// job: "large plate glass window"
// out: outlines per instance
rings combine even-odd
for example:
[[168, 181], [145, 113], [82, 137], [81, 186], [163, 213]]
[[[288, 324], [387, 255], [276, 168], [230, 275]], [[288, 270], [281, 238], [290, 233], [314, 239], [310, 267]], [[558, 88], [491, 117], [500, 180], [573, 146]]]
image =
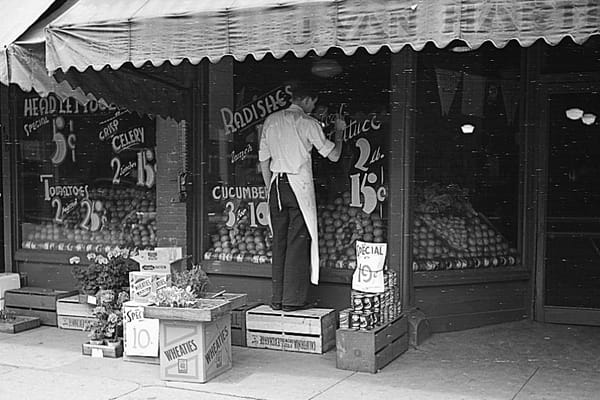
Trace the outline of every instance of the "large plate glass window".
[[503, 49], [497, 49], [489, 43], [474, 52], [463, 46], [452, 46], [441, 51], [431, 46], [419, 53], [418, 86], [418, 110], [415, 165], [415, 201], [412, 237], [413, 270], [420, 271], [489, 268], [515, 266], [521, 262], [517, 248], [519, 232], [519, 153], [520, 143], [518, 130], [520, 49], [514, 42]]
[[386, 242], [386, 207], [388, 178], [387, 161], [389, 130], [389, 52], [383, 50], [373, 56], [360, 49], [354, 56], [346, 56], [341, 51], [332, 50], [322, 57], [312, 54], [300, 59], [290, 54], [279, 60], [268, 56], [259, 62], [249, 57], [241, 63], [226, 59], [211, 67], [209, 103], [209, 142], [206, 195], [209, 226], [206, 237], [204, 259], [244, 263], [267, 264], [271, 262], [271, 237], [268, 225], [267, 193], [258, 165], [258, 147], [262, 124], [267, 116], [290, 105], [290, 80], [309, 81], [320, 89], [319, 101], [312, 116], [320, 121], [327, 136], [333, 140], [335, 118], [340, 115], [347, 123], [342, 157], [338, 163], [333, 163], [314, 152], [312, 158], [318, 210], [319, 236], [321, 266], [327, 268], [355, 269], [355, 241]]
[[155, 125], [153, 119], [102, 105], [93, 101], [84, 106], [70, 98], [62, 100], [54, 96], [40, 97], [32, 93], [19, 95], [16, 108], [18, 137], [20, 142], [20, 159], [18, 170], [22, 188], [19, 221], [21, 236], [21, 247], [25, 249], [74, 252], [79, 251], [105, 253], [115, 248], [147, 248], [156, 246], [156, 190]]

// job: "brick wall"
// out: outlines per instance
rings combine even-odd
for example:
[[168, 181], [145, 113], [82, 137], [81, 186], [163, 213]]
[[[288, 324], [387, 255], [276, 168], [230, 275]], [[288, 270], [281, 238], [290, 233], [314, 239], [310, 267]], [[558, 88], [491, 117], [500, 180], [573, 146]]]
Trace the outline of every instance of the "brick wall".
[[186, 219], [187, 207], [187, 202], [179, 202], [178, 176], [184, 169], [185, 158], [184, 154], [185, 140], [183, 133], [184, 128], [174, 120], [157, 117], [156, 149], [157, 165], [156, 191], [157, 197], [157, 227], [158, 245], [162, 247], [177, 246], [183, 248], [183, 254], [187, 254], [186, 244], [187, 240], [187, 223]]

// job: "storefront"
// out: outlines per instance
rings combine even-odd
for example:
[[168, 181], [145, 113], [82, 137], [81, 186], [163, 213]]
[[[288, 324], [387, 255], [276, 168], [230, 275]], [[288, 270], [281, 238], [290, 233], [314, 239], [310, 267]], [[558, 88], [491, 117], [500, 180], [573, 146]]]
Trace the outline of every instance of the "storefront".
[[[550, 150], [564, 146], [558, 119], [564, 107], [573, 108], [573, 93], [594, 90], [596, 65], [564, 62], [558, 72], [549, 67], [570, 52], [595, 54], [599, 9], [588, 2], [531, 1], [395, 2], [320, 1], [305, 2], [215, 5], [129, 1], [122, 8], [83, 0], [48, 26], [46, 64], [59, 80], [64, 79], [112, 103], [137, 111], [120, 115], [114, 110], [102, 110], [77, 122], [77, 145], [89, 149], [75, 158], [83, 163], [69, 176], [42, 153], [38, 161], [22, 156], [15, 179], [20, 190], [38, 190], [35, 199], [17, 206], [15, 269], [30, 273], [38, 284], [69, 285], [67, 258], [72, 252], [116, 245], [182, 245], [209, 274], [214, 285], [248, 293], [249, 299], [267, 301], [270, 296], [270, 241], [266, 224], [266, 198], [257, 164], [258, 139], [263, 118], [289, 104], [289, 80], [307, 78], [322, 88], [316, 115], [328, 133], [336, 115], [347, 121], [342, 160], [336, 164], [314, 157], [320, 236], [321, 282], [311, 295], [322, 305], [341, 309], [349, 306], [351, 277], [355, 265], [354, 240], [388, 243], [388, 268], [397, 272], [403, 310], [413, 315], [413, 327], [424, 321], [434, 331], [455, 330], [527, 317], [558, 322], [598, 323], [597, 308], [588, 297], [563, 302], [564, 277], [551, 274], [558, 268], [550, 260], [569, 258], [548, 251], [560, 248], [551, 242], [564, 233], [594, 244], [590, 212], [573, 216], [578, 228], [546, 229], [546, 223], [567, 215], [550, 213], [553, 198], [554, 178], [565, 174], [547, 166], [565, 163], [577, 153], [591, 160], [596, 154], [573, 146], [569, 155]], [[96, 210], [106, 219], [94, 235], [76, 218], [80, 232], [55, 227], [57, 206], [83, 204], [78, 197], [42, 198], [42, 193], [81, 185], [85, 182], [104, 182], [85, 191], [91, 218]], [[144, 126], [144, 142], [130, 148], [123, 159], [112, 145], [114, 138]], [[16, 127], [32, 124], [24, 115], [28, 97], [16, 101]], [[43, 144], [54, 139], [56, 123], [62, 115], [55, 115], [39, 140]], [[590, 266], [585, 280], [590, 291], [599, 289], [598, 276]], [[570, 185], [595, 175], [579, 164]], [[576, 320], [566, 318], [564, 306], [589, 309]], [[593, 106], [593, 93], [578, 106], [588, 114]], [[594, 192], [582, 187], [582, 203], [590, 204]], [[146, 186], [146, 177], [156, 164], [155, 185]], [[152, 98], [144, 91], [161, 85], [165, 88]], [[133, 221], [124, 209], [138, 211], [142, 220]], [[120, 177], [134, 178], [124, 194]], [[582, 137], [591, 144], [593, 120]], [[593, 264], [593, 254], [571, 267]], [[584, 206], [568, 205], [563, 210], [583, 210]], [[104, 129], [112, 143], [101, 143]], [[576, 43], [559, 42], [568, 34]], [[85, 248], [65, 249], [70, 242]], [[53, 174], [52, 183], [39, 177]], [[66, 151], [63, 162], [74, 162]], [[121, 168], [136, 165], [121, 176]]]

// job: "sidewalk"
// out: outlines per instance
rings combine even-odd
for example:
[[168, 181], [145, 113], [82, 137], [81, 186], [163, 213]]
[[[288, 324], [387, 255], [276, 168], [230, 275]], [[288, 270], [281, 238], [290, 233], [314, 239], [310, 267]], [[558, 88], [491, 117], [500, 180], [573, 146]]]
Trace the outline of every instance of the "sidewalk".
[[335, 349], [322, 356], [233, 347], [233, 369], [204, 384], [195, 384], [160, 381], [158, 365], [125, 362], [121, 359], [99, 359], [81, 355], [81, 343], [86, 340], [86, 333], [43, 327], [14, 335], [0, 333], [0, 399], [85, 400], [89, 399], [174, 400], [200, 399], [206, 400], [253, 399], [292, 400], [413, 399], [517, 399], [542, 399], [579, 400], [600, 398], [600, 328], [554, 325], [522, 321], [457, 332], [434, 335], [418, 348], [412, 348], [377, 374], [359, 373], [335, 369]]

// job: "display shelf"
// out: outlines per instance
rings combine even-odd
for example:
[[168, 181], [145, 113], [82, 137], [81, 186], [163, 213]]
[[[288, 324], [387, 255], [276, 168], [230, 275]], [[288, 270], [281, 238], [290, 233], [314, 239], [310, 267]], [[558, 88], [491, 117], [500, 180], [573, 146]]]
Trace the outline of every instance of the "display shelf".
[[[271, 273], [272, 269], [271, 264], [262, 264], [244, 263], [217, 261], [202, 261], [202, 268], [209, 274], [229, 275], [238, 276], [242, 276], [262, 278], [271, 278]], [[320, 281], [330, 283], [351, 283], [353, 270], [320, 268]]]
[[531, 273], [530, 271], [521, 266], [515, 266], [513, 267], [502, 267], [479, 269], [448, 270], [432, 271], [424, 271], [414, 272], [414, 287], [421, 287], [444, 286], [462, 284], [466, 285], [473, 284], [497, 282], [522, 281], [530, 279]]
[[89, 263], [86, 252], [74, 252], [60, 251], [44, 250], [24, 249], [20, 249], [15, 252], [15, 260], [25, 262], [47, 263], [58, 264], [70, 264], [69, 259], [77, 255], [80, 259], [80, 264], [84, 264]]

